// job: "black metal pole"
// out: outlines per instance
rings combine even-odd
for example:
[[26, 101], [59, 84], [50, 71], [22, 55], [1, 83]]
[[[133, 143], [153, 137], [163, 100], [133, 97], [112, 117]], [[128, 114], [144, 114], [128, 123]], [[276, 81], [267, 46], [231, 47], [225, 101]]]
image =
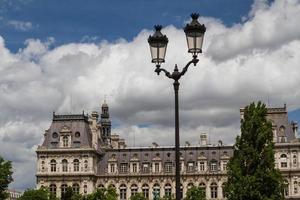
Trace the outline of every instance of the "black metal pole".
[[178, 97], [178, 93], [180, 82], [179, 84], [178, 80], [175, 80], [173, 84], [174, 85], [175, 99], [175, 177], [176, 195], [176, 200], [180, 200], [181, 199], [180, 186], [180, 146], [179, 127], [179, 114]]

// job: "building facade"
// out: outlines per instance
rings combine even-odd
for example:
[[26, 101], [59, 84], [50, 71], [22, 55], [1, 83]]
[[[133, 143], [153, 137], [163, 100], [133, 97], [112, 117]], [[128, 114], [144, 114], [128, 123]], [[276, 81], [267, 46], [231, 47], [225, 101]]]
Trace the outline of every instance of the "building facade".
[[20, 197], [21, 197], [23, 193], [19, 191], [13, 189], [9, 189], [5, 191], [8, 193], [8, 198], [5, 200], [16, 200]]
[[[112, 186], [116, 188], [120, 200], [127, 200], [132, 195], [139, 192], [149, 199], [153, 199], [154, 195], [161, 197], [175, 193], [175, 151], [174, 147], [162, 147], [154, 143], [149, 147], [127, 147], [124, 140], [115, 134], [111, 134], [111, 124], [108, 105], [104, 102], [100, 118], [98, 112], [93, 112], [89, 116], [84, 114], [74, 115], [56, 115], [54, 112], [51, 127], [45, 131], [43, 144], [37, 148], [37, 188], [48, 187], [50, 191], [59, 197], [65, 192], [67, 187], [71, 186], [76, 193], [87, 194], [91, 193], [98, 187], [105, 187]], [[199, 146], [192, 146], [188, 143], [180, 148], [182, 186], [181, 187], [182, 196], [184, 196], [187, 190], [194, 185], [202, 187], [206, 194], [207, 199], [224, 199], [223, 187], [227, 179], [226, 176], [227, 164], [233, 153], [233, 147], [220, 143], [216, 145], [209, 145], [206, 134], [200, 134]], [[268, 108], [268, 117], [273, 125], [275, 148], [275, 158], [276, 166], [282, 172], [286, 182], [285, 194], [287, 199], [300, 199], [300, 143], [297, 137], [297, 123], [288, 121], [286, 106], [282, 108]], [[241, 118], [244, 110], [240, 109]]]

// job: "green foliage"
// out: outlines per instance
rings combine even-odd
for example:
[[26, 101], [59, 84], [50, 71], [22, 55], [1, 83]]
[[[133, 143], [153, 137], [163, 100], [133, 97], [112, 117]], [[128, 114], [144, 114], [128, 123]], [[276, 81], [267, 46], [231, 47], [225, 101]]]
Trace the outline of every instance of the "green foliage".
[[159, 200], [175, 200], [175, 196], [174, 195], [168, 196], [170, 195], [166, 196], [166, 195]]
[[185, 200], [205, 200], [205, 193], [202, 188], [194, 186], [190, 188], [187, 191], [186, 195]]
[[259, 102], [257, 104], [252, 103], [244, 109], [244, 117], [241, 121], [241, 136], [236, 137], [236, 142], [234, 146], [234, 154], [228, 164], [228, 181], [225, 186], [225, 194], [228, 200], [284, 200], [283, 189], [283, 180], [279, 170], [275, 169], [274, 159], [274, 148], [272, 128], [272, 124], [266, 119], [267, 109], [263, 103]]
[[7, 188], [9, 183], [12, 182], [12, 169], [11, 162], [9, 161], [5, 161], [0, 155], [0, 199], [6, 199], [8, 196], [7, 192], [6, 194], [6, 190]]
[[88, 200], [100, 200], [98, 199], [105, 200], [117, 200], [118, 196], [115, 188], [110, 186], [106, 189], [107, 188], [102, 188], [98, 189], [93, 193], [88, 195], [86, 198]]
[[137, 193], [129, 198], [131, 199], [129, 200], [147, 200], [143, 195], [142, 193]]
[[72, 187], [68, 186], [70, 187], [67, 187], [65, 194], [64, 192], [61, 198], [61, 200], [71, 200], [72, 196], [75, 195], [73, 191]]
[[48, 191], [48, 190], [42, 188], [42, 189], [35, 190], [33, 189], [26, 190], [20, 198], [17, 199], [19, 200], [49, 200], [50, 195]]

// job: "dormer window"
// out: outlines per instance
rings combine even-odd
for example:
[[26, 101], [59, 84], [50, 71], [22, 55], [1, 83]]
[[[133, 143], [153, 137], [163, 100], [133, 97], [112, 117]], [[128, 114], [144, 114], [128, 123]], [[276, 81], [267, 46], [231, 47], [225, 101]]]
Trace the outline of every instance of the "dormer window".
[[69, 141], [68, 136], [63, 136], [63, 147], [68, 147], [68, 145]]

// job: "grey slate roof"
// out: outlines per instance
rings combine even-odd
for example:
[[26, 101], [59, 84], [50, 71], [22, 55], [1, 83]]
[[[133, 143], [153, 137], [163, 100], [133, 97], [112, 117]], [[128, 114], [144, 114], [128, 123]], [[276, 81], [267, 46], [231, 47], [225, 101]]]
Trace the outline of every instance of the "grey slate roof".
[[[60, 137], [64, 134], [69, 131], [69, 133], [68, 133], [71, 137], [71, 147], [75, 147], [74, 143], [75, 144], [76, 142], [80, 142], [80, 147], [92, 147], [92, 134], [88, 123], [88, 116], [84, 115], [85, 114], [73, 115], [57, 115], [53, 114], [53, 119], [50, 128], [46, 131], [45, 136], [44, 142], [43, 142], [42, 146], [48, 148], [54, 148], [52, 144], [56, 142], [59, 144]], [[53, 133], [57, 132], [58, 136], [59, 137], [55, 138], [53, 137]], [[75, 137], [75, 136], [76, 131], [80, 133], [80, 137]]]

